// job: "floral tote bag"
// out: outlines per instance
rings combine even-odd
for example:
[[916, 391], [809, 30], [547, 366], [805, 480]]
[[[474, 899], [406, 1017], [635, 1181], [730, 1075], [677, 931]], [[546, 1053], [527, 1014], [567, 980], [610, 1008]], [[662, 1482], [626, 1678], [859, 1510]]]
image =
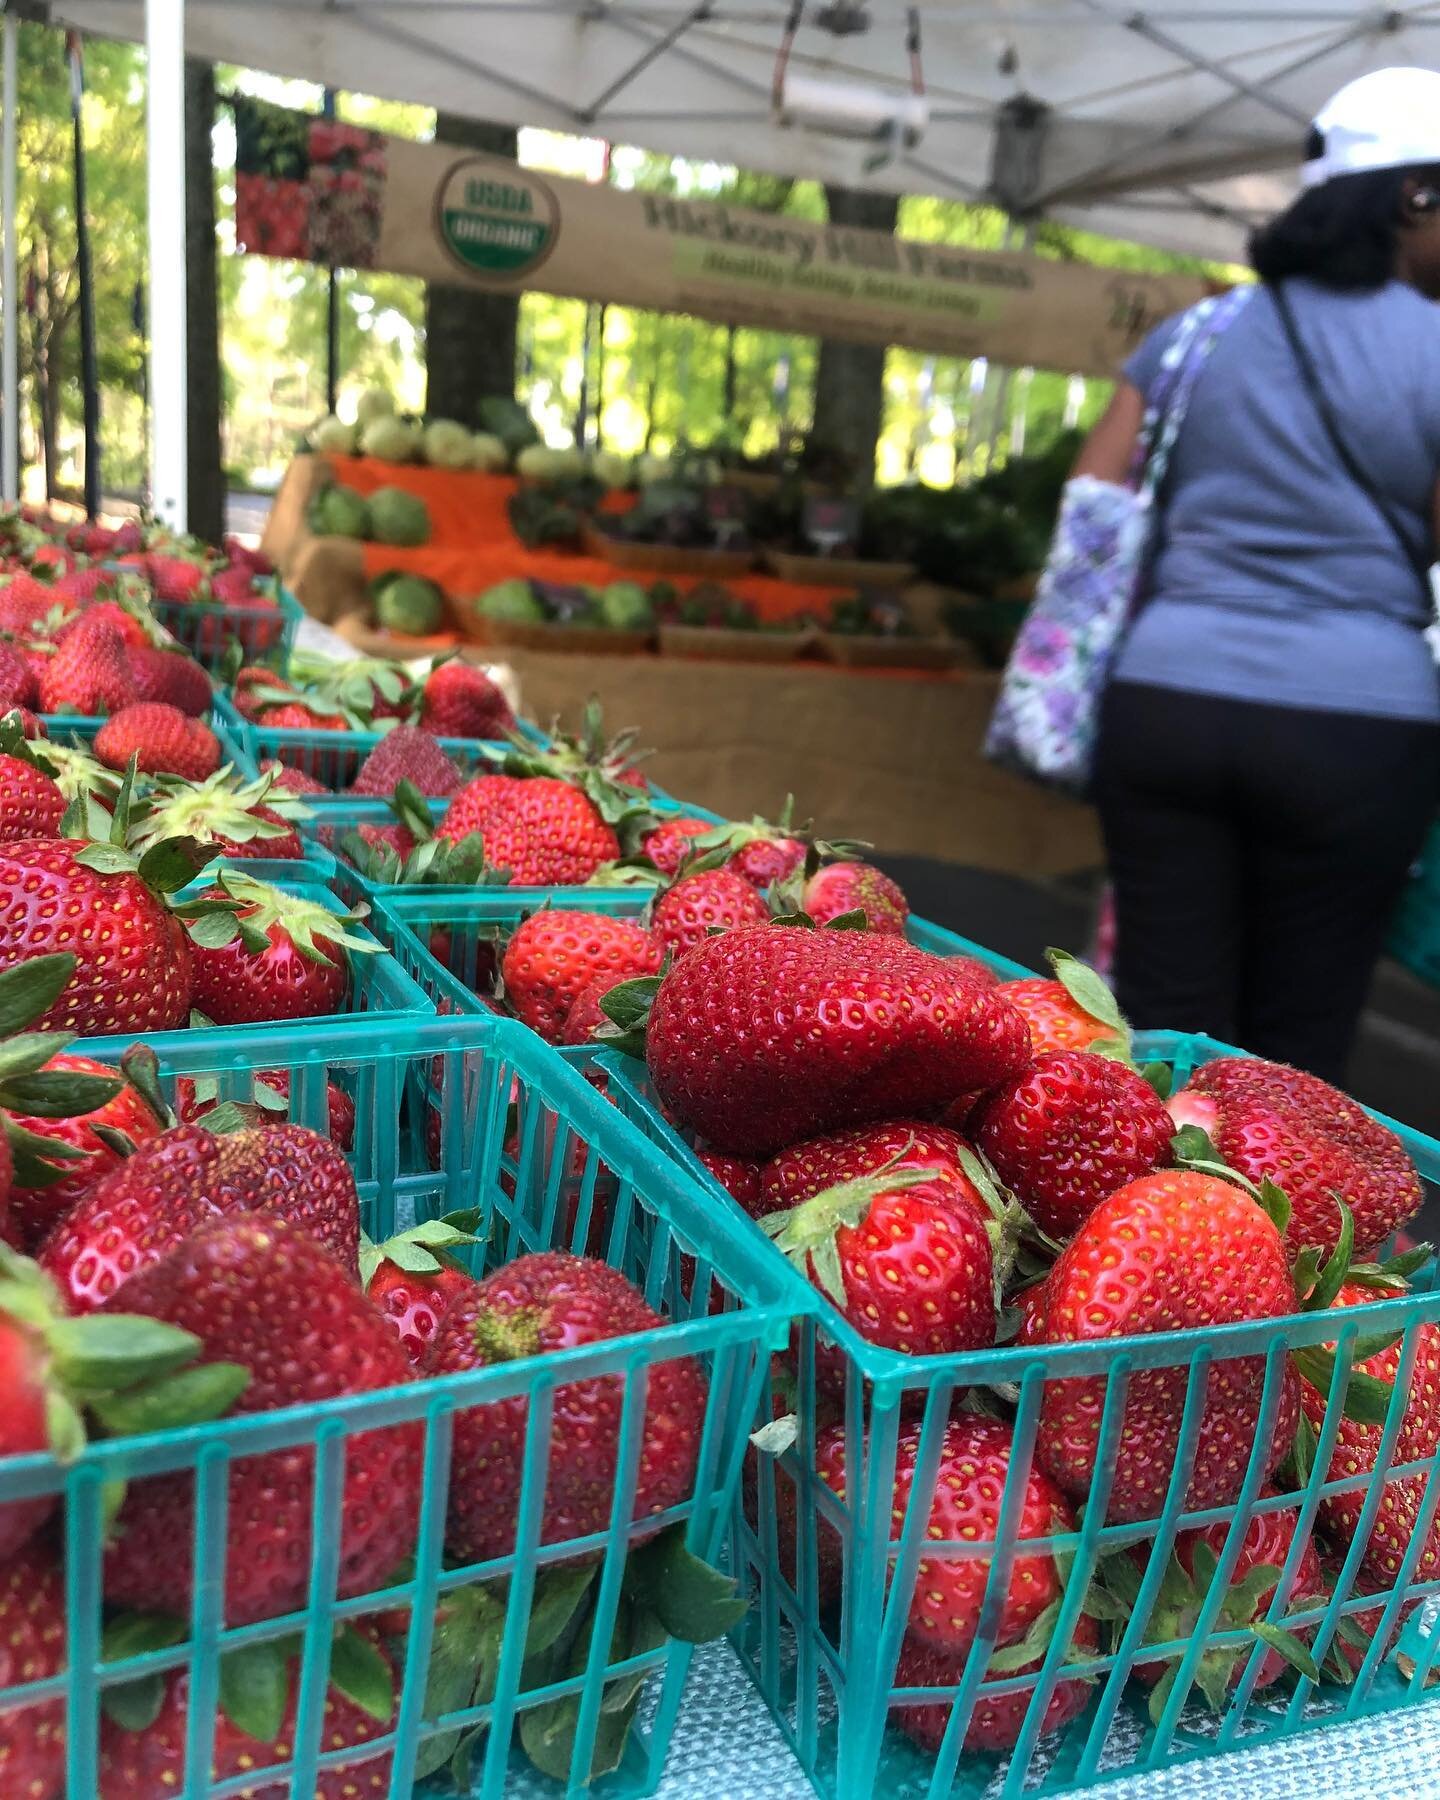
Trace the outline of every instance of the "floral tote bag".
[[1182, 317], [1151, 388], [1130, 481], [1126, 486], [1082, 475], [1067, 482], [1045, 569], [1005, 670], [984, 746], [988, 759], [1046, 783], [1082, 795], [1088, 787], [1097, 736], [1100, 702], [1143, 580], [1156, 519], [1156, 499], [1195, 384], [1212, 348], [1255, 290], [1245, 286], [1199, 303]]

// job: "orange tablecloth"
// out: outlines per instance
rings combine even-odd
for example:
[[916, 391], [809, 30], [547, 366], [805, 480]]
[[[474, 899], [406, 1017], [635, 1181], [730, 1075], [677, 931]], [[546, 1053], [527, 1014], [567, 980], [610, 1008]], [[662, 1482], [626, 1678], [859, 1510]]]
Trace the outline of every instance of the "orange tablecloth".
[[[383, 486], [398, 486], [426, 501], [433, 531], [428, 544], [411, 550], [372, 544], [363, 546], [366, 577], [398, 569], [426, 576], [453, 598], [471, 598], [501, 581], [516, 577], [563, 584], [603, 585], [630, 576], [647, 585], [652, 578], [646, 571], [627, 571], [601, 559], [558, 550], [529, 550], [515, 537], [508, 520], [507, 503], [519, 485], [516, 478], [385, 463], [368, 458], [331, 457], [336, 480], [367, 496]], [[758, 574], [729, 579], [725, 585], [752, 603], [763, 620], [775, 620], [806, 611], [823, 616], [839, 590], [833, 587], [793, 584]], [[623, 514], [634, 502], [629, 494], [611, 494], [601, 511]], [[688, 590], [703, 577], [677, 577], [675, 586]]]

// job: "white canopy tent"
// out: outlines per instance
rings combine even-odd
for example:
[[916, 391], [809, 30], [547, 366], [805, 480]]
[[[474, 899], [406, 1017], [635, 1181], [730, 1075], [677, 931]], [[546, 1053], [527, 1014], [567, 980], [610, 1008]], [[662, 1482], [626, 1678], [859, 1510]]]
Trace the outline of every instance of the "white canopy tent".
[[478, 117], [582, 133], [672, 154], [886, 190], [998, 201], [1019, 217], [1046, 215], [1116, 236], [1220, 258], [1238, 257], [1250, 226], [1286, 200], [1308, 121], [1331, 91], [1368, 70], [1403, 63], [1440, 67], [1440, 0], [1384, 8], [1318, 0], [1170, 0], [1138, 10], [1106, 0], [825, 0], [800, 7], [755, 0], [250, 0], [55, 0], [51, 17], [90, 32], [147, 41], [152, 71], [149, 112], [151, 268], [174, 276], [151, 284], [156, 503], [171, 519], [183, 518], [184, 460], [183, 52]]

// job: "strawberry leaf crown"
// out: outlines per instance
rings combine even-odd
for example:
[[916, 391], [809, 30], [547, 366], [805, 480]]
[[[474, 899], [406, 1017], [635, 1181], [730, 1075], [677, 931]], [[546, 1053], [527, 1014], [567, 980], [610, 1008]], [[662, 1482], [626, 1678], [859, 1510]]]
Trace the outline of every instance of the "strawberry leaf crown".
[[477, 1208], [423, 1222], [380, 1243], [362, 1237], [359, 1258], [360, 1284], [368, 1291], [375, 1274], [383, 1263], [389, 1262], [405, 1272], [426, 1276], [437, 1274], [446, 1268], [464, 1268], [464, 1263], [453, 1253], [462, 1247], [476, 1244], [475, 1228], [481, 1219]]
[[18, 709], [7, 712], [0, 720], [0, 752], [33, 768], [54, 780], [59, 772], [59, 762], [47, 754], [50, 748], [48, 740], [31, 740], [26, 738], [20, 713]]
[[287, 892], [234, 869], [223, 869], [219, 876], [220, 894], [204, 894], [176, 909], [192, 920], [191, 935], [204, 949], [224, 948], [238, 936], [249, 953], [262, 956], [270, 947], [269, 929], [279, 925], [303, 957], [328, 968], [336, 965], [326, 948], [364, 954], [378, 954], [382, 947], [373, 938], [360, 936], [347, 928], [360, 922], [367, 908], [339, 914], [319, 903]]
[[49, 1063], [75, 1041], [75, 1034], [28, 1029], [60, 996], [74, 973], [77, 958], [69, 951], [34, 957], [0, 972], [0, 1125], [6, 1133], [17, 1182], [27, 1187], [46, 1187], [61, 1179], [66, 1170], [58, 1165], [83, 1160], [86, 1152], [20, 1125], [9, 1115], [56, 1119], [92, 1113], [120, 1094], [125, 1082], [110, 1076], [50, 1068]]
[[126, 1435], [206, 1422], [226, 1413], [248, 1384], [250, 1371], [234, 1363], [195, 1364], [202, 1347], [199, 1337], [170, 1323], [143, 1316], [111, 1312], [69, 1317], [49, 1277], [34, 1263], [0, 1240], [0, 1313], [33, 1340], [45, 1364], [47, 1430], [51, 1452], [63, 1461], [73, 1461], [85, 1447], [87, 1411], [111, 1434]]
[[486, 867], [483, 835], [475, 832], [455, 841], [436, 836], [428, 801], [409, 780], [401, 779], [389, 800], [390, 811], [415, 840], [415, 847], [404, 856], [389, 844], [367, 840], [355, 829], [345, 830], [335, 846], [364, 877], [379, 885], [504, 886], [510, 882], [509, 872]]
[[[241, 843], [258, 843], [288, 837], [292, 823], [310, 819], [314, 815], [299, 796], [278, 785], [274, 769], [249, 780], [243, 777], [229, 764], [199, 784], [171, 776], [157, 777], [143, 807], [135, 815], [128, 846], [142, 850], [168, 837], [187, 835], [211, 845], [222, 838]], [[279, 815], [280, 822], [260, 816], [262, 806]]]
[[[343, 717], [352, 729], [384, 732], [417, 716], [423, 691], [398, 664], [377, 658], [356, 658], [340, 665], [329, 659], [301, 657], [292, 662], [291, 673], [297, 685], [286, 690], [259, 688], [254, 695], [259, 702], [269, 704], [297, 702], [323, 717]], [[378, 719], [374, 716], [377, 700], [402, 709], [403, 717], [386, 716]]]
[[[86, 810], [73, 816], [80, 826], [74, 831], [66, 831], [66, 835], [92, 836], [88, 827], [92, 819], [91, 804], [95, 803], [94, 820], [104, 819], [103, 831], [109, 831], [109, 812], [99, 802], [112, 798], [121, 783], [121, 776], [100, 763], [87, 748], [77, 743], [68, 745], [50, 739], [26, 740], [18, 712], [13, 710], [0, 719], [0, 750], [52, 779], [69, 802], [83, 801]], [[72, 820], [69, 808], [63, 819]]]
[[1066, 951], [1050, 947], [1045, 954], [1055, 977], [1080, 1009], [1110, 1029], [1111, 1037], [1096, 1039], [1089, 1047], [1091, 1052], [1133, 1066], [1131, 1055], [1133, 1036], [1131, 1026], [1121, 1011], [1109, 985], [1095, 969]]

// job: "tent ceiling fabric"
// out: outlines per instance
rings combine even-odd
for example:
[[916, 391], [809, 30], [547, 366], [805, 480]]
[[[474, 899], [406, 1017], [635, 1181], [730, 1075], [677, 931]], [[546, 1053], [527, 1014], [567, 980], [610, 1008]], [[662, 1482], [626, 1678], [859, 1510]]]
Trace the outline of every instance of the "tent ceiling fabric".
[[[363, 0], [186, 0], [187, 49], [195, 55], [494, 120], [579, 132], [661, 152], [861, 186], [973, 199], [991, 194], [998, 138], [1008, 149], [998, 168], [1003, 193], [1073, 224], [1174, 249], [1236, 257], [1253, 222], [1277, 208], [1291, 191], [1306, 122], [1333, 90], [1366, 71], [1405, 62], [1435, 67], [1440, 53], [1440, 0], [1381, 9], [1322, 0], [1166, 0], [1141, 8], [1099, 0], [942, 0], [917, 6], [928, 121], [919, 139], [876, 167], [878, 143], [778, 123], [770, 98], [790, 8], [753, 0]], [[906, 7], [895, 0], [811, 0], [795, 35], [788, 68], [794, 76], [882, 88], [900, 105], [911, 92]], [[55, 18], [108, 36], [143, 37], [143, 5], [136, 0], [55, 0]], [[1041, 123], [1029, 130], [1014, 125], [1033, 100]], [[825, 18], [859, 28], [829, 30]]]

